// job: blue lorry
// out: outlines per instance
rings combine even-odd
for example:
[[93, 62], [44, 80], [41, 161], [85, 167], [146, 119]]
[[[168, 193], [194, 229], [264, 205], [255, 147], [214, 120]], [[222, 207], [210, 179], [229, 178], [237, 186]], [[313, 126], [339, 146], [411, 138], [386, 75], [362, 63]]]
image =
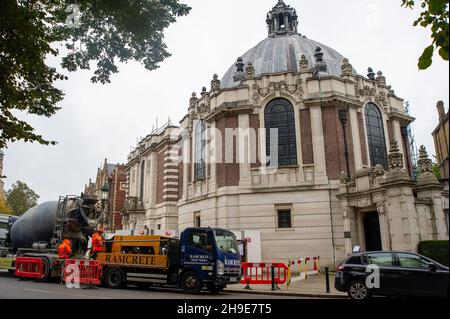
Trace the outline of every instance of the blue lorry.
[[169, 286], [175, 286], [180, 288], [186, 293], [197, 294], [204, 287], [213, 293], [217, 293], [223, 290], [228, 284], [236, 284], [240, 282], [240, 254], [235, 234], [223, 228], [188, 228], [183, 231], [178, 239], [165, 236], [144, 235], [138, 236], [128, 236], [116, 235], [104, 242], [102, 251], [96, 255], [96, 259], [102, 266], [102, 283], [109, 288], [119, 288], [129, 284], [134, 284], [144, 287], [152, 285]]

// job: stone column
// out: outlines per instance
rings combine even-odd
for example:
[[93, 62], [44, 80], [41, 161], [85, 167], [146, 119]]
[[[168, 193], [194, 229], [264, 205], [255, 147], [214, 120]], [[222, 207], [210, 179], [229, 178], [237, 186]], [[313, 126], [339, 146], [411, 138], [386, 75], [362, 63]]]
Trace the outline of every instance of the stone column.
[[381, 202], [377, 203], [377, 210], [379, 218], [380, 230], [382, 242], [382, 249], [385, 250], [391, 250], [391, 240], [389, 230], [389, 222], [385, 204], [384, 202]]
[[191, 134], [187, 131], [189, 130], [184, 130], [183, 133], [182, 137], [183, 143], [183, 149], [182, 153], [183, 159], [183, 192], [182, 196], [183, 200], [187, 200], [188, 188], [188, 184], [189, 172], [191, 160], [191, 153], [190, 144]]
[[[343, 216], [344, 228], [344, 232], [346, 233], [350, 233], [351, 236], [355, 235], [351, 233], [351, 220], [354, 219], [354, 208], [347, 206], [343, 206], [342, 205], [341, 210]], [[353, 250], [353, 247], [352, 238], [345, 238], [345, 254], [347, 255], [351, 255]]]
[[311, 125], [313, 145], [314, 161], [314, 173], [316, 181], [327, 182], [327, 175], [326, 168], [324, 138], [322, 119], [322, 111], [320, 106], [311, 106], [310, 109]]
[[239, 184], [241, 187], [250, 186], [251, 182], [250, 170], [251, 166], [250, 161], [250, 151], [251, 135], [249, 129], [249, 114], [238, 114], [238, 120], [237, 155], [236, 160], [238, 161], [240, 169], [240, 179]]
[[357, 112], [355, 108], [350, 108], [349, 112], [350, 114], [350, 119], [352, 135], [353, 143], [354, 155], [355, 167], [355, 171], [357, 171], [363, 168], [362, 157], [361, 143], [360, 139], [358, 123]]
[[398, 144], [399, 150], [399, 151], [402, 155], [404, 159], [405, 158], [403, 140], [400, 124], [398, 120], [392, 120], [392, 125], [393, 133], [394, 137]]
[[217, 135], [216, 126], [216, 122], [212, 122], [210, 127], [209, 138], [210, 136], [208, 151], [209, 155], [208, 159], [210, 164], [210, 171], [211, 169], [210, 176], [211, 182], [213, 189], [209, 190], [211, 191], [215, 191], [216, 187], [216, 164], [218, 160], [218, 154], [217, 150], [218, 146], [218, 142], [217, 139], [221, 137]]

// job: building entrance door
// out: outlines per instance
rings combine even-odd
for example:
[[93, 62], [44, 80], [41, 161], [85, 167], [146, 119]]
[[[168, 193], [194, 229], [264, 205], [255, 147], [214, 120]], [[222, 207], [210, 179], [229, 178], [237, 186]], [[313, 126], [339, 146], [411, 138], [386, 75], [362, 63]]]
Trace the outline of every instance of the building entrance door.
[[364, 215], [363, 220], [364, 227], [365, 241], [366, 251], [381, 251], [382, 249], [381, 234], [380, 230], [379, 217], [377, 212], [369, 212]]

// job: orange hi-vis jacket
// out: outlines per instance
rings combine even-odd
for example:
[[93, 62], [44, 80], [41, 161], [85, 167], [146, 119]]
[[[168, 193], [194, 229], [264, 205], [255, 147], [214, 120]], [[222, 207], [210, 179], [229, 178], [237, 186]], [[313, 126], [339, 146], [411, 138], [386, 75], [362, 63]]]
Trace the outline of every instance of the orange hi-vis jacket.
[[58, 254], [59, 258], [65, 259], [69, 258], [70, 255], [72, 251], [70, 243], [70, 241], [66, 240], [64, 240], [58, 247]]
[[92, 248], [93, 252], [98, 252], [102, 251], [102, 247], [103, 239], [97, 232], [93, 234], [92, 239]]

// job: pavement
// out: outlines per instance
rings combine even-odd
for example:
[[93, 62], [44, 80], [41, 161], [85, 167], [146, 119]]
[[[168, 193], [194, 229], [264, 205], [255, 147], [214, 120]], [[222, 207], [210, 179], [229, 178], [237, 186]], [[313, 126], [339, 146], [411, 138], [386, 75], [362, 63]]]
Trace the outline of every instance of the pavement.
[[224, 290], [227, 292], [252, 294], [261, 295], [265, 295], [269, 294], [273, 296], [297, 297], [320, 298], [347, 298], [347, 294], [337, 291], [334, 287], [334, 274], [329, 274], [330, 289], [330, 293], [326, 293], [326, 279], [324, 274], [319, 274], [317, 275], [310, 275], [304, 280], [292, 282], [291, 285], [279, 285], [280, 290], [272, 291], [271, 285], [259, 285], [251, 284], [250, 286], [251, 290], [244, 289], [246, 285], [242, 284], [230, 285]]

